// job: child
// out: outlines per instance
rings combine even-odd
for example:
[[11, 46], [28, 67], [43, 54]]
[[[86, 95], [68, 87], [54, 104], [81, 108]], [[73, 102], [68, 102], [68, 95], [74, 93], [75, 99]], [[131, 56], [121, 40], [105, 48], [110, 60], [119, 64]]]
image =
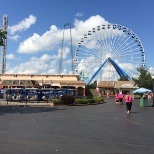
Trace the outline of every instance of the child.
[[109, 93], [107, 91], [106, 98], [109, 98]]
[[119, 96], [117, 94], [115, 100], [116, 104], [119, 104]]

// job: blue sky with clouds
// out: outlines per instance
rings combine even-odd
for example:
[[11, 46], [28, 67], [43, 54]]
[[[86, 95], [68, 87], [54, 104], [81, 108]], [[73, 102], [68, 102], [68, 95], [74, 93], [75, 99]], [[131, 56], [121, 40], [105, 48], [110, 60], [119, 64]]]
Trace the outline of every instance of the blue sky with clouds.
[[[6, 63], [7, 61], [6, 69], [6, 73], [12, 73], [16, 74], [20, 73], [33, 74], [58, 74], [60, 55], [63, 33], [64, 23], [71, 23], [73, 50], [75, 50], [77, 45], [80, 41], [84, 34], [88, 32], [91, 28], [106, 23], [113, 23], [125, 26], [134, 32], [139, 38], [143, 44], [146, 55], [146, 67], [152, 72], [154, 72], [154, 47], [153, 43], [154, 39], [154, 29], [153, 31], [154, 23], [153, 17], [154, 13], [154, 0], [141, 0], [143, 1], [135, 0], [85, 0], [22, 0], [6, 0], [4, 1], [0, 0], [0, 27], [3, 28], [3, 16], [5, 13], [8, 17], [8, 31], [7, 48]], [[68, 43], [66, 48], [64, 46], [63, 61], [63, 65], [62, 72], [70, 75], [70, 68], [71, 62], [69, 45], [70, 37], [70, 32], [68, 26], [65, 32], [64, 39], [65, 43]]]

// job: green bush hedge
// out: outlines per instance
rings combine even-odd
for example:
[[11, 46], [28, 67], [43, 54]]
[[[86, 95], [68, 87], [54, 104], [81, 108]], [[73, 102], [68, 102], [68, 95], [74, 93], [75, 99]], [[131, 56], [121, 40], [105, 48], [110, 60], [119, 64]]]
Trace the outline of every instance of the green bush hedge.
[[75, 99], [75, 104], [88, 104], [101, 103], [103, 102], [103, 98], [101, 97], [94, 97], [96, 98], [85, 99], [87, 98], [81, 99]]
[[59, 105], [63, 103], [62, 102], [61, 100], [54, 99], [56, 100], [52, 100], [52, 104], [53, 102], [55, 105]]
[[76, 100], [74, 96], [62, 96], [60, 100], [54, 99], [56, 100], [52, 100], [52, 101], [55, 105], [64, 104], [68, 105], [79, 104], [89, 104], [102, 103], [103, 102], [103, 98], [102, 97], [88, 98], [90, 99], [84, 98], [80, 99], [82, 98], [77, 99]]
[[88, 104], [88, 100], [86, 99], [75, 99], [75, 104]]
[[94, 98], [95, 102], [100, 103], [104, 102], [103, 101], [103, 98], [101, 97], [96, 97]]
[[95, 99], [88, 99], [88, 104], [92, 104], [96, 103]]
[[65, 95], [61, 97], [62, 104], [71, 105], [75, 103], [75, 97], [73, 96], [69, 96]]

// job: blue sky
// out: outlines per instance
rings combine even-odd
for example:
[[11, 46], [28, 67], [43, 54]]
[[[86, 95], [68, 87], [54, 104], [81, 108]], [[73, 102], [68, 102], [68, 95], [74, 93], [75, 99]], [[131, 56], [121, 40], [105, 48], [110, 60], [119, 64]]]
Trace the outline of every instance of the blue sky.
[[[139, 38], [144, 48], [146, 57], [146, 66], [150, 71], [154, 73], [154, 47], [153, 43], [154, 37], [154, 22], [153, 18], [154, 12], [154, 1], [152, 0], [104, 0], [34, 0], [6, 0], [4, 1], [0, 0], [1, 3], [0, 8], [0, 27], [3, 28], [3, 16], [5, 13], [8, 17], [8, 33], [6, 63], [7, 61], [6, 69], [6, 73], [12, 73], [16, 74], [20, 73], [33, 74], [58, 74], [60, 55], [63, 33], [64, 24], [71, 23], [73, 49], [74, 53], [77, 45], [85, 34], [94, 27], [107, 23], [115, 23], [126, 27], [134, 32]], [[70, 40], [70, 34], [69, 27], [66, 27], [64, 38], [64, 47], [62, 71], [63, 74], [72, 74], [69, 68], [71, 64], [69, 44]]]

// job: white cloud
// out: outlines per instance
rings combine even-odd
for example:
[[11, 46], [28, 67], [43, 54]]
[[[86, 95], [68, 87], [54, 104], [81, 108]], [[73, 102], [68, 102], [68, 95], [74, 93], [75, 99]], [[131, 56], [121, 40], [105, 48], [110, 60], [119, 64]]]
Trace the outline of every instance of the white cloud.
[[[53, 56], [46, 54], [42, 55], [39, 59], [38, 57], [33, 57], [28, 61], [24, 63], [19, 64], [21, 65], [12, 66], [11, 64], [7, 63], [6, 74], [8, 73], [12, 74], [10, 73], [17, 74], [57, 74], [58, 72], [59, 63], [59, 59], [57, 55], [51, 55]], [[9, 54], [8, 56], [7, 54], [7, 58], [12, 59], [10, 58], [14, 59], [18, 59], [16, 58], [15, 58], [13, 54]]]
[[78, 14], [77, 12], [75, 16], [78, 17], [82, 17], [84, 13], [82, 12], [78, 12]]
[[[7, 69], [6, 74], [10, 73], [11, 74], [58, 74], [59, 68], [59, 64], [60, 60], [58, 55], [52, 55], [44, 54], [39, 58], [33, 57], [28, 61], [19, 65], [13, 66], [8, 63], [6, 66], [7, 66]], [[70, 60], [66, 60], [65, 58], [67, 57], [68, 49], [64, 49], [64, 56], [62, 69], [62, 73], [65, 74], [65, 73], [68, 74], [68, 71], [66, 65], [70, 64], [71, 63]], [[8, 56], [7, 54], [7, 59], [16, 59], [14, 55], [13, 54], [9, 54]]]
[[[54, 25], [53, 24], [50, 28], [50, 30], [41, 35], [34, 33], [33, 36], [30, 37], [24, 41], [20, 43], [18, 50], [19, 53], [32, 54], [44, 51], [56, 50], [57, 46], [61, 45], [62, 41], [63, 34], [63, 30], [59, 29]], [[85, 34], [87, 34], [90, 29], [99, 25], [106, 24], [108, 23], [105, 19], [98, 15], [94, 16], [93, 16], [88, 19], [84, 21], [75, 20], [74, 25], [75, 27], [71, 29], [72, 39], [73, 45], [76, 46], [77, 44], [84, 35]], [[64, 34], [64, 41], [65, 45], [70, 45], [70, 31], [69, 27], [70, 26], [66, 27]]]
[[88, 19], [84, 21], [81, 20], [81, 21], [77, 19], [76, 18], [74, 25], [75, 23], [75, 28], [77, 32], [82, 32], [82, 34], [88, 33], [88, 31], [92, 29], [94, 27], [99, 26], [103, 24], [108, 24], [108, 21], [107, 21], [102, 17], [99, 15], [95, 15], [97, 16], [92, 16]]
[[62, 53], [63, 60], [64, 59], [66, 59], [68, 54], [69, 54], [70, 50], [68, 47], [63, 47], [65, 48], [61, 49], [58, 50], [58, 58], [62, 57], [61, 56], [61, 50], [63, 50]]
[[31, 15], [27, 18], [26, 18], [17, 24], [12, 26], [8, 26], [8, 30], [10, 34], [14, 35], [16, 32], [20, 31], [20, 32], [25, 30], [29, 28], [31, 28], [29, 27], [33, 24], [35, 24], [37, 18], [35, 16]]
[[17, 59], [15, 60], [19, 59], [15, 57], [14, 54], [7, 54], [6, 57], [6, 59]]
[[47, 64], [42, 61], [41, 60], [41, 59], [34, 57], [33, 56], [30, 60], [30, 61], [23, 63], [22, 63], [18, 66], [13, 67], [8, 65], [7, 68], [8, 71], [5, 73], [20, 74], [35, 74], [40, 73], [40, 71], [42, 72], [47, 69], [48, 65], [49, 64]]
[[44, 54], [40, 59], [45, 62], [50, 60], [51, 58], [51, 56], [47, 54]]
[[49, 70], [48, 69], [47, 74], [57, 74], [57, 70], [54, 68], [53, 68]]
[[34, 33], [32, 37], [30, 37], [26, 40], [21, 43], [20, 44], [18, 50], [19, 53], [23, 53], [30, 54], [37, 53], [42, 51], [46, 51], [53, 50], [56, 48], [59, 43], [61, 43], [62, 35], [62, 31], [57, 29], [57, 27], [53, 25], [52, 27], [51, 25], [50, 31], [45, 32], [41, 37], [39, 34]]
[[12, 40], [13, 40], [17, 41], [20, 37], [21, 36], [17, 35], [12, 36], [8, 35], [7, 37]]
[[149, 71], [153, 76], [154, 74], [154, 67], [150, 67], [149, 70]]

